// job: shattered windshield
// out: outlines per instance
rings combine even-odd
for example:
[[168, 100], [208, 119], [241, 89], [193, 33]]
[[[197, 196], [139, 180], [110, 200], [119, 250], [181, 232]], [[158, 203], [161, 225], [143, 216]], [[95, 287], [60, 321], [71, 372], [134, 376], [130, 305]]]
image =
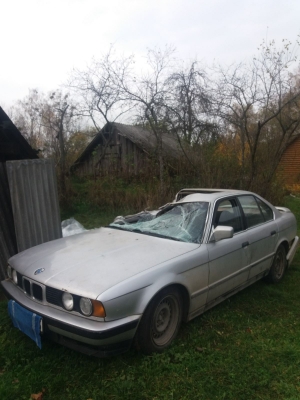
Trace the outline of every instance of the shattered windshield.
[[155, 215], [148, 212], [137, 214], [135, 218], [118, 217], [109, 227], [161, 237], [181, 241], [193, 243], [200, 243], [202, 238], [206, 218], [208, 207], [208, 202], [192, 202], [190, 203], [183, 203], [175, 205], [170, 205]]

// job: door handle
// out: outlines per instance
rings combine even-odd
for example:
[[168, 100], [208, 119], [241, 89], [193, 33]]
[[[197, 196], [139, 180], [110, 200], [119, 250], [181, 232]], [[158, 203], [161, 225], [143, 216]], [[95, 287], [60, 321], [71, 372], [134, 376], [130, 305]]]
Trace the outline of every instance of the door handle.
[[272, 230], [274, 231], [271, 231], [270, 235], [271, 233], [271, 236], [277, 235], [275, 234], [277, 233], [276, 230]]
[[249, 242], [247, 241], [242, 243], [242, 248], [244, 248], [248, 246], [249, 246]]

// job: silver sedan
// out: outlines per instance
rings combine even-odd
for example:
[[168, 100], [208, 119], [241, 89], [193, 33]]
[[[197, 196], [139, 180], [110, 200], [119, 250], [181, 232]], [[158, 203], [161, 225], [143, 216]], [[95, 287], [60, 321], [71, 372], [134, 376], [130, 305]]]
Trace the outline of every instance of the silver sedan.
[[191, 320], [230, 296], [262, 278], [273, 283], [280, 282], [297, 249], [298, 243], [296, 220], [288, 208], [275, 207], [257, 195], [243, 191], [212, 189], [183, 189], [176, 196], [175, 200], [155, 211], [117, 218], [107, 227], [93, 230], [40, 245], [13, 256], [9, 261], [7, 279], [2, 282], [2, 286], [9, 300], [9, 311], [14, 325], [34, 340], [41, 347], [43, 335], [48, 336], [59, 343], [88, 354], [102, 356], [119, 353], [128, 349], [134, 341], [140, 349], [146, 353], [162, 351], [171, 344], [178, 332], [181, 322]]

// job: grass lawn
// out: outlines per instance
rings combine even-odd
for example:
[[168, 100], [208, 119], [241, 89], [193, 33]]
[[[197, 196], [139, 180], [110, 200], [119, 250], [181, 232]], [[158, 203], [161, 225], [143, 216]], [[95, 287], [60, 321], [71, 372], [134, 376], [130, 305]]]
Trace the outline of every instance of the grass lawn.
[[[140, 354], [134, 350], [119, 356], [107, 359], [92, 358], [67, 349], [44, 339], [42, 351], [28, 338], [12, 326], [8, 316], [6, 300], [0, 303], [0, 400], [30, 399], [31, 395], [44, 391], [43, 400], [50, 399], [140, 399], [269, 399], [300, 399], [300, 298], [299, 294], [300, 272], [300, 249], [281, 284], [269, 285], [260, 281], [187, 324], [183, 325], [173, 346], [162, 354], [147, 356]], [[300, 228], [300, 198], [288, 198], [286, 205], [296, 213]], [[90, 217], [73, 213], [75, 217], [87, 227], [92, 227], [93, 223]], [[99, 218], [96, 214], [92, 219], [95, 225], [99, 225]]]

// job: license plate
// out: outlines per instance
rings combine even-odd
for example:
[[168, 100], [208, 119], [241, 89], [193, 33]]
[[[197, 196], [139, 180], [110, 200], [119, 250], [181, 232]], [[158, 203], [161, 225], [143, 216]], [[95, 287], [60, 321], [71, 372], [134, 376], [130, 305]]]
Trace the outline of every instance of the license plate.
[[12, 320], [14, 326], [24, 333], [34, 341], [41, 350], [41, 338], [40, 334], [42, 333], [43, 329], [43, 324], [42, 317], [28, 310], [13, 300], [8, 301], [8, 312]]

